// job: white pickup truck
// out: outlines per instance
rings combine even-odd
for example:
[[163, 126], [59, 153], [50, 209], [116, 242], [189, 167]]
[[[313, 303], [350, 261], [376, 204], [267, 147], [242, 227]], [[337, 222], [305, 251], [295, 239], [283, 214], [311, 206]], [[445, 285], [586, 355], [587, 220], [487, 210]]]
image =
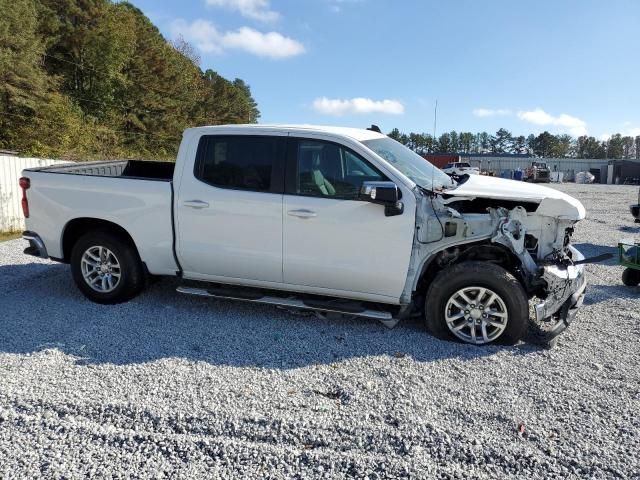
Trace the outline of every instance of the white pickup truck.
[[477, 167], [473, 167], [467, 162], [452, 162], [454, 163], [449, 163], [444, 167], [442, 171], [447, 174], [454, 177], [460, 177], [464, 175], [479, 175], [481, 170]]
[[574, 224], [586, 216], [581, 202], [557, 190], [501, 179], [473, 175], [456, 182], [407, 148], [375, 130], [326, 127], [247, 125], [191, 128], [185, 131], [175, 163], [127, 161], [92, 162], [24, 170], [21, 182], [29, 245], [25, 253], [68, 263], [77, 286], [92, 301], [108, 304], [130, 300], [145, 287], [148, 276], [176, 276], [182, 279], [178, 292], [376, 319], [390, 326], [403, 317], [421, 315], [431, 334], [474, 344], [515, 343], [532, 331], [534, 340], [549, 343], [571, 323], [585, 292], [584, 258], [570, 243]]

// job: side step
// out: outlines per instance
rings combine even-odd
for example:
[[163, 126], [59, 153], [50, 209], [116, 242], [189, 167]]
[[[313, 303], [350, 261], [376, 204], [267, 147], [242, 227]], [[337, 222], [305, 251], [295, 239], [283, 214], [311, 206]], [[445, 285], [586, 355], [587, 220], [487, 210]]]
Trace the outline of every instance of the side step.
[[360, 308], [354, 308], [354, 304], [349, 304], [345, 302], [332, 305], [331, 302], [324, 302], [320, 300], [311, 299], [307, 300], [269, 296], [260, 296], [252, 294], [244, 294], [240, 292], [224, 291], [209, 290], [202, 288], [198, 288], [179, 286], [176, 292], [192, 295], [222, 299], [264, 304], [308, 310], [337, 313], [379, 320], [388, 327], [391, 328], [397, 323], [390, 312]]

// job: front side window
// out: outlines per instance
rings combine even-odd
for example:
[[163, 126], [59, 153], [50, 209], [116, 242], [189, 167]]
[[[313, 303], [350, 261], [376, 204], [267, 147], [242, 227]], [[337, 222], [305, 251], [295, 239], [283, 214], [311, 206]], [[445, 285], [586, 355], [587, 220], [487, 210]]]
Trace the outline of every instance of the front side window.
[[336, 144], [328, 142], [311, 140], [301, 140], [297, 142], [296, 154], [297, 172], [295, 193], [303, 195], [340, 198], [347, 199], [356, 199], [364, 181], [386, 181], [386, 177], [371, 164], [351, 150]]
[[284, 162], [286, 147], [285, 140], [279, 137], [221, 136], [206, 136], [201, 139], [199, 146], [194, 174], [200, 180], [216, 187], [264, 192], [271, 191], [274, 174], [277, 165]]

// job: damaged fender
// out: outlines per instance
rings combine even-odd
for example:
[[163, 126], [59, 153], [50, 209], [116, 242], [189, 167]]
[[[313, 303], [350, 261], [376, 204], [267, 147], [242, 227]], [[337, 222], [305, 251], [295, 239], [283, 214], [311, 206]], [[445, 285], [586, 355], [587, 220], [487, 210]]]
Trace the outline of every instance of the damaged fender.
[[[464, 254], [469, 244], [482, 245], [501, 245], [514, 254], [520, 262], [520, 269], [529, 297], [533, 301], [535, 316], [529, 320], [538, 343], [548, 343], [569, 325], [582, 301], [586, 285], [583, 265], [571, 264], [585, 258], [569, 243], [574, 224], [585, 216], [585, 211], [580, 202], [558, 191], [540, 187], [527, 187], [522, 206], [516, 204], [517, 195], [507, 195], [505, 188], [499, 195], [491, 195], [491, 204], [484, 212], [472, 206], [477, 197], [473, 194], [486, 192], [471, 191], [472, 184], [455, 194], [435, 195], [417, 190], [416, 230], [409, 273], [403, 294], [403, 303], [407, 302], [417, 290], [418, 281], [429, 264], [435, 260], [442, 267], [455, 262], [459, 256]], [[552, 194], [542, 196], [548, 189]]]

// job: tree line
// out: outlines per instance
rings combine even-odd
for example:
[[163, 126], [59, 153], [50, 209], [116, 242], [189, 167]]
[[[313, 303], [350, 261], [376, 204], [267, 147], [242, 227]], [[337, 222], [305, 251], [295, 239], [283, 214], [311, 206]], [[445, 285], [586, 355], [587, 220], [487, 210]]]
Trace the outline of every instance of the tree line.
[[109, 0], [0, 0], [0, 139], [0, 148], [14, 150], [27, 155], [75, 159], [102, 158], [139, 158], [170, 159], [174, 157], [184, 128], [196, 125], [256, 122], [260, 114], [249, 87], [242, 79], [227, 80], [212, 70], [201, 71], [195, 50], [183, 39], [170, 43], [141, 11], [127, 2], [114, 3]]
[[470, 154], [477, 153], [512, 154], [523, 154], [540, 157], [555, 158], [632, 159], [640, 159], [640, 136], [624, 136], [618, 133], [611, 136], [606, 140], [599, 140], [592, 136], [582, 136], [575, 138], [567, 134], [555, 135], [545, 131], [537, 135], [515, 136], [508, 130], [501, 128], [493, 135], [486, 132], [477, 133], [452, 131], [443, 133], [436, 138], [432, 135], [427, 133], [404, 133], [395, 128], [387, 135], [421, 154], [434, 153], [453, 153]]

